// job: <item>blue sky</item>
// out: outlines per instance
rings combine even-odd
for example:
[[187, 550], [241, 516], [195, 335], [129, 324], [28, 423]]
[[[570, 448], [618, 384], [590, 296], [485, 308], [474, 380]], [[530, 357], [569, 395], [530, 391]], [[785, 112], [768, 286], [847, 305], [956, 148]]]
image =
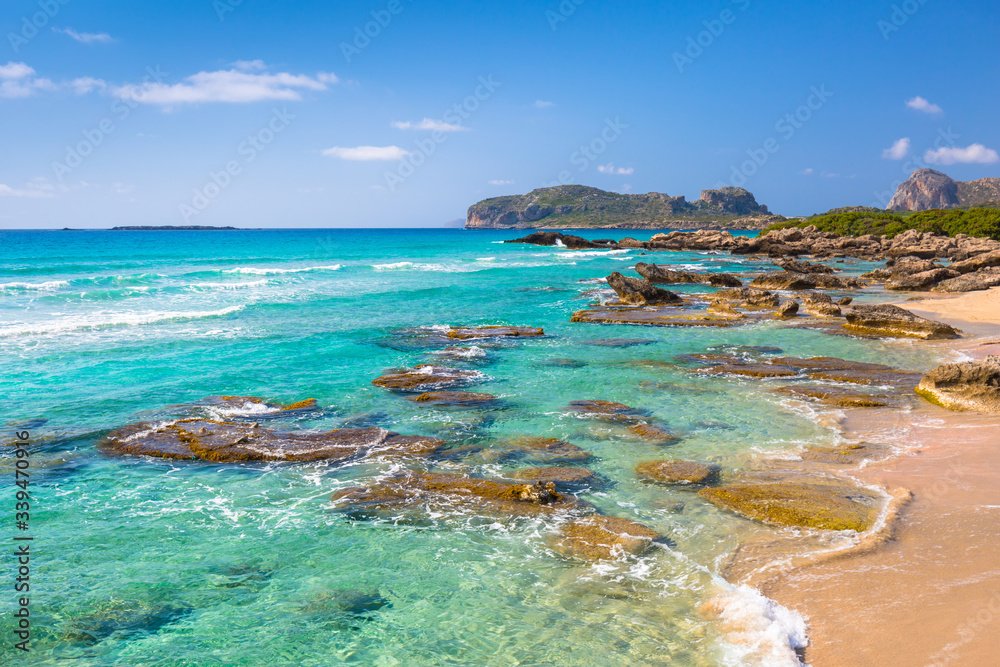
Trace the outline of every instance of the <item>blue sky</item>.
[[1000, 9], [992, 0], [832, 0], [804, 3], [752, 0], [654, 3], [587, 0], [488, 3], [391, 0], [286, 3], [261, 0], [148, 1], [17, 0], [3, 3], [0, 21], [0, 228], [101, 227], [126, 224], [192, 224], [255, 227], [434, 227], [460, 217], [477, 200], [568, 181], [633, 194], [654, 191], [696, 199], [702, 189], [733, 183], [747, 188], [774, 211], [792, 216], [852, 204], [885, 205], [895, 185], [917, 167], [932, 166], [962, 181], [1000, 174], [998, 109]]

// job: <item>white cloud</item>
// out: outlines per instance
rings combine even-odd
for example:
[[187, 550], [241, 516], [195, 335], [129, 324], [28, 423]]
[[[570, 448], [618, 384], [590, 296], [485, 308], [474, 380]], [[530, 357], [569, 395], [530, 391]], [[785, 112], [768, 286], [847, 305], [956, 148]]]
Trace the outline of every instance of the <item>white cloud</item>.
[[555, 102], [539, 100], [536, 100], [533, 105], [535, 107], [540, 109], [553, 107]]
[[939, 106], [931, 103], [926, 99], [920, 96], [917, 96], [905, 102], [907, 107], [930, 114], [939, 114], [943, 113], [943, 109]]
[[106, 86], [105, 81], [89, 77], [78, 78], [71, 81], [57, 84], [49, 79], [36, 77], [34, 69], [22, 62], [10, 62], [6, 65], [0, 65], [0, 98], [21, 98], [28, 97], [39, 91], [53, 92], [62, 89], [71, 89], [77, 94], [85, 94], [95, 89], [103, 90]]
[[597, 168], [600, 173], [610, 174], [629, 175], [634, 174], [634, 168], [626, 168], [620, 167], [616, 168], [612, 163], [605, 165], [599, 165]]
[[821, 176], [827, 178], [838, 178], [842, 175], [840, 173], [823, 171], [822, 173], [821, 171]]
[[909, 153], [911, 142], [907, 136], [894, 142], [892, 146], [882, 151], [882, 158], [892, 160], [900, 160], [905, 158]]
[[930, 164], [950, 165], [958, 163], [967, 164], [991, 164], [997, 162], [1000, 158], [996, 150], [990, 149], [981, 144], [975, 143], [965, 148], [955, 147], [945, 147], [935, 150], [929, 150], [925, 153], [924, 160]]
[[802, 175], [810, 175], [814, 172], [813, 168], [806, 168], [799, 173]]
[[513, 180], [498, 180], [494, 179], [487, 182], [491, 185], [498, 186], [511, 185], [515, 184]]
[[[113, 92], [118, 97], [144, 103], [168, 107], [184, 104], [211, 103], [247, 103], [268, 100], [296, 101], [301, 99], [300, 89], [319, 91], [326, 90], [328, 85], [340, 81], [333, 73], [320, 73], [314, 77], [284, 73], [252, 73], [236, 69], [197, 73], [188, 77], [181, 83], [171, 85], [157, 82], [149, 82], [138, 85], [127, 85], [116, 88]], [[244, 67], [251, 63], [256, 67], [256, 61], [244, 61]]]
[[82, 95], [90, 92], [93, 90], [103, 90], [106, 88], [106, 84], [103, 80], [90, 77], [82, 77], [70, 81], [68, 85], [73, 88], [74, 92], [79, 95]]
[[424, 118], [421, 122], [415, 123], [407, 121], [403, 122], [391, 122], [392, 127], [403, 130], [423, 130], [445, 132], [453, 132], [468, 131], [469, 128], [462, 126], [428, 118]]
[[61, 29], [57, 28], [52, 28], [53, 32], [64, 34], [79, 42], [86, 44], [97, 43], [109, 43], [114, 41], [112, 37], [107, 33], [80, 33], [70, 28]]
[[24, 189], [13, 188], [5, 184], [0, 184], [0, 197], [46, 198], [51, 198], [55, 196], [54, 191], [55, 187], [42, 177], [38, 177], [26, 185]]
[[22, 62], [15, 62], [11, 61], [6, 65], [0, 65], [0, 79], [21, 79], [35, 74], [35, 70], [29, 66]]
[[389, 161], [400, 160], [411, 153], [395, 145], [382, 147], [370, 146], [360, 146], [351, 148], [341, 147], [335, 147], [323, 150], [321, 155], [354, 161]]
[[243, 60], [239, 60], [231, 64], [236, 68], [243, 71], [262, 71], [267, 69], [267, 67], [263, 60], [257, 59], [251, 61]]

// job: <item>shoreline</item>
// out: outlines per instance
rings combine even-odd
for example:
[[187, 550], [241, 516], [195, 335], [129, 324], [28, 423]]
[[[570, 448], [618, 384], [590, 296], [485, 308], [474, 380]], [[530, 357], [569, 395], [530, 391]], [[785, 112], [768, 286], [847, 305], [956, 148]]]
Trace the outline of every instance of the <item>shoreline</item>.
[[[807, 618], [809, 640], [804, 661], [812, 667], [855, 667], [863, 665], [995, 665], [995, 638], [1000, 632], [1000, 533], [995, 530], [1000, 514], [1000, 415], [953, 412], [922, 401], [918, 409], [894, 420], [908, 422], [906, 450], [882, 461], [844, 472], [862, 484], [877, 485], [898, 499], [898, 489], [912, 492], [912, 500], [901, 504], [880, 535], [878, 530], [853, 548], [797, 563], [760, 583], [761, 593]], [[1000, 287], [986, 291], [897, 302], [901, 307], [962, 329], [967, 337], [954, 341], [931, 341], [944, 355], [958, 353], [975, 360], [1000, 351]], [[856, 440], [876, 438], [886, 415], [856, 410], [849, 412], [843, 426], [844, 436]]]

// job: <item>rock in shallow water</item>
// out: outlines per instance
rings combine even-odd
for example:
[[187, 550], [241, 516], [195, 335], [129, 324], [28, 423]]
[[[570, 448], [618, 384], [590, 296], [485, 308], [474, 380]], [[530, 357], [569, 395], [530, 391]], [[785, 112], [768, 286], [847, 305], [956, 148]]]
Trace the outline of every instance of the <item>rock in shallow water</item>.
[[636, 468], [636, 473], [639, 478], [648, 482], [663, 484], [707, 484], [715, 481], [721, 468], [714, 464], [706, 464], [688, 461], [666, 460], [639, 464]]
[[927, 340], [936, 339], [951, 339], [960, 337], [960, 332], [949, 325], [923, 318], [897, 306], [888, 304], [855, 306], [846, 316], [847, 322], [844, 329], [893, 337], [913, 337]]
[[626, 555], [641, 555], [651, 550], [663, 537], [655, 531], [632, 520], [604, 515], [594, 515], [573, 521], [563, 526], [553, 541], [553, 549], [566, 555], [587, 560], [604, 560], [616, 558]]
[[404, 436], [379, 428], [348, 428], [319, 433], [281, 433], [251, 425], [206, 420], [191, 419], [163, 424], [146, 422], [134, 424], [111, 432], [98, 444], [107, 453], [178, 459], [186, 459], [221, 462], [290, 461], [345, 461], [362, 455], [425, 456], [437, 451], [444, 443], [441, 439], [418, 436]]
[[648, 281], [627, 277], [616, 271], [607, 277], [607, 283], [617, 294], [621, 303], [633, 305], [665, 305], [680, 304], [683, 300], [675, 293], [656, 287]]
[[402, 369], [387, 373], [372, 381], [373, 385], [400, 391], [415, 391], [424, 392], [434, 389], [443, 389], [468, 384], [482, 378], [482, 374], [477, 371], [465, 370], [427, 364], [422, 364], [409, 369]]
[[483, 326], [481, 327], [452, 327], [447, 334], [448, 338], [464, 340], [470, 339], [499, 337], [507, 338], [539, 337], [544, 335], [544, 329], [536, 327], [504, 326]]
[[594, 472], [585, 468], [565, 467], [532, 467], [516, 470], [505, 475], [509, 478], [523, 481], [544, 483], [551, 482], [558, 486], [575, 486], [592, 483], [597, 479]]
[[567, 409], [583, 417], [615, 422], [623, 422], [634, 423], [646, 412], [620, 403], [601, 400], [577, 400], [571, 401]]
[[757, 480], [747, 478], [725, 486], [705, 488], [698, 492], [700, 496], [723, 508], [765, 523], [782, 526], [793, 526], [834, 530], [851, 530], [862, 532], [872, 527], [877, 518], [883, 500], [871, 491], [839, 480], [775, 481], [769, 479]]
[[952, 410], [992, 413], [1000, 413], [1000, 356], [994, 355], [980, 361], [943, 365], [933, 370], [922, 378], [916, 389], [917, 393], [931, 402]]
[[482, 405], [492, 403], [498, 400], [496, 396], [488, 393], [478, 393], [455, 391], [434, 391], [432, 392], [426, 392], [410, 399], [414, 402], [423, 403], [453, 405]]

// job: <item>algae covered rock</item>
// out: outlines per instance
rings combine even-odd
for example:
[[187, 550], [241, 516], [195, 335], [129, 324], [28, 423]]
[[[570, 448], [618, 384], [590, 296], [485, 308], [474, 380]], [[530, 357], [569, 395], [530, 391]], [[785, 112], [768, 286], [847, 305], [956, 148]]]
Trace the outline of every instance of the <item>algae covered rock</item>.
[[476, 371], [452, 368], [427, 364], [422, 364], [409, 369], [401, 369], [386, 373], [372, 381], [373, 385], [389, 389], [401, 391], [414, 391], [425, 392], [436, 389], [442, 389], [465, 385], [483, 378], [482, 373]]
[[568, 409], [579, 416], [613, 422], [625, 422], [632, 423], [638, 421], [645, 412], [627, 405], [615, 402], [600, 400], [577, 400], [570, 402]]
[[817, 461], [825, 463], [848, 464], [855, 465], [867, 460], [880, 460], [888, 457], [891, 453], [891, 449], [886, 445], [866, 442], [862, 443], [851, 443], [832, 448], [823, 448], [811, 447], [802, 453], [802, 458], [806, 460]]
[[553, 549], [566, 555], [587, 560], [606, 560], [628, 555], [641, 555], [651, 550], [662, 536], [654, 530], [632, 520], [604, 515], [593, 515], [564, 524], [553, 542]]
[[423, 393], [411, 399], [413, 402], [422, 403], [452, 405], [480, 405], [492, 403], [497, 401], [497, 397], [488, 393], [479, 393], [455, 391], [449, 391], [435, 391]]
[[689, 461], [663, 460], [639, 464], [636, 468], [636, 473], [639, 478], [645, 481], [662, 484], [707, 484], [715, 481], [721, 468], [717, 465]]
[[916, 389], [917, 393], [928, 400], [951, 410], [993, 413], [1000, 413], [1000, 356], [994, 355], [980, 361], [943, 365], [931, 371], [922, 378]]
[[892, 337], [913, 337], [927, 340], [938, 339], [951, 339], [960, 337], [960, 332], [949, 325], [920, 317], [900, 307], [889, 304], [855, 306], [846, 316], [847, 324], [843, 325], [846, 329]]
[[697, 494], [722, 508], [768, 524], [834, 530], [851, 530], [862, 532], [872, 527], [877, 519], [882, 502], [881, 498], [872, 491], [838, 480], [780, 480], [747, 478], [724, 486], [704, 488]]
[[540, 337], [544, 335], [544, 329], [536, 327], [510, 326], [483, 326], [479, 327], [452, 327], [447, 334], [449, 338], [462, 340], [482, 338], [511, 338]]
[[575, 462], [586, 461], [592, 457], [591, 453], [572, 444], [553, 438], [533, 436], [521, 436], [506, 441], [502, 446], [512, 453], [520, 454], [536, 460], [548, 463], [563, 462]]
[[586, 468], [566, 467], [532, 467], [519, 469], [505, 475], [507, 478], [530, 482], [553, 483], [558, 487], [562, 486], [577, 486], [592, 483], [597, 479], [595, 473]]
[[285, 461], [321, 461], [340, 462], [366, 455], [425, 456], [438, 450], [444, 443], [441, 439], [418, 436], [404, 436], [379, 428], [348, 428], [319, 433], [282, 433], [252, 425], [196, 419], [188, 419], [167, 423], [141, 422], [112, 431], [99, 442], [100, 448], [107, 453], [165, 458], [226, 462]]

